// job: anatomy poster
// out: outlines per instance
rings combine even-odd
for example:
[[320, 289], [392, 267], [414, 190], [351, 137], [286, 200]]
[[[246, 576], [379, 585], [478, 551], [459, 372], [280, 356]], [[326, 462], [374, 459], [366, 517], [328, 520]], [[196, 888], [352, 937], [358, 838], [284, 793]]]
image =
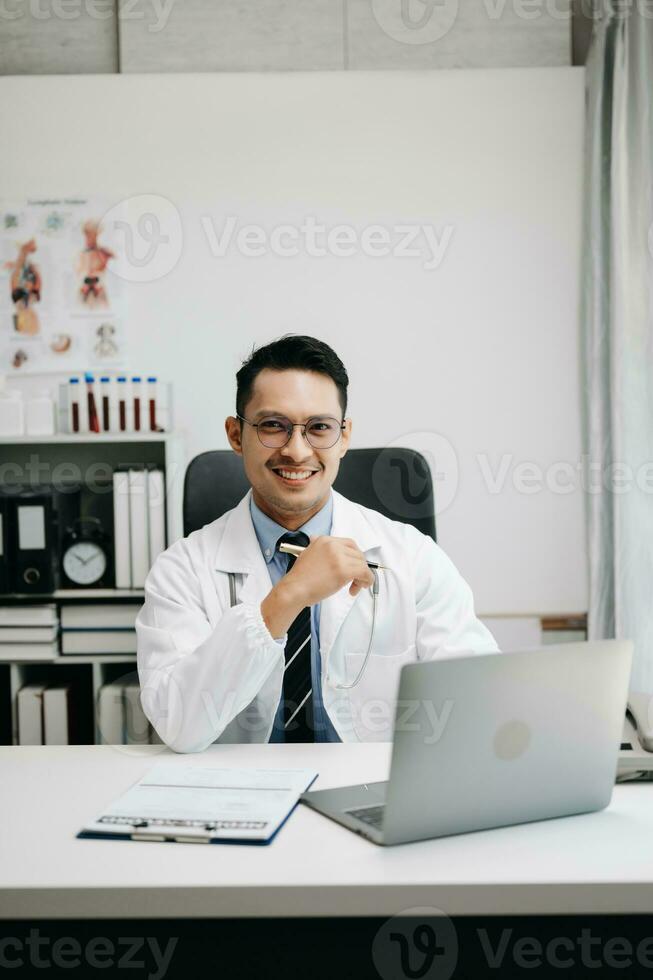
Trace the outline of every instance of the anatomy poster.
[[102, 219], [107, 207], [91, 199], [29, 200], [21, 204], [0, 204], [0, 373], [19, 374], [121, 367], [125, 362], [125, 282], [111, 271], [118, 259], [121, 243], [117, 241], [115, 219], [105, 224]]

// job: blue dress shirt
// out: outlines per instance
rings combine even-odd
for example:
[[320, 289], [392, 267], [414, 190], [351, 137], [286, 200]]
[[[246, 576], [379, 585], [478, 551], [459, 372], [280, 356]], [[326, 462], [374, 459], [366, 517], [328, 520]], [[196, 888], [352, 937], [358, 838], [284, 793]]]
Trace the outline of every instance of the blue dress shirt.
[[[315, 735], [315, 742], [339, 742], [340, 739], [329, 719], [323, 704], [321, 684], [321, 662], [319, 642], [320, 603], [311, 607], [311, 665]], [[256, 505], [252, 496], [250, 500], [250, 511], [255, 531], [274, 586], [285, 573], [289, 556], [276, 551], [276, 544], [280, 537], [289, 530], [275, 522]], [[325, 535], [331, 534], [333, 503], [332, 494], [323, 508], [298, 529], [310, 536]], [[285, 742], [280, 701], [269, 742]], [[277, 640], [281, 644], [285, 645], [285, 640]]]

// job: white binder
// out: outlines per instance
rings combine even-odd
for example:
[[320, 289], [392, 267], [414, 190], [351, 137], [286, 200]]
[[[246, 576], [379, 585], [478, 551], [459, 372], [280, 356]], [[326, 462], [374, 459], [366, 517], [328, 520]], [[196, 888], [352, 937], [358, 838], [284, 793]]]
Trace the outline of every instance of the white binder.
[[33, 683], [22, 686], [17, 694], [18, 718], [18, 741], [20, 745], [43, 745], [43, 712], [42, 708], [43, 694], [46, 684]]
[[43, 742], [47, 745], [70, 745], [70, 685], [62, 683], [48, 686], [43, 693]]
[[115, 588], [128, 589], [132, 588], [130, 541], [130, 511], [129, 478], [127, 472], [116, 471], [113, 476], [114, 541], [115, 581]]
[[150, 736], [150, 726], [142, 707], [140, 696], [140, 685], [137, 680], [124, 683], [123, 691], [125, 744], [149, 744]]
[[103, 744], [150, 744], [151, 727], [143, 710], [140, 699], [140, 686], [138, 680], [119, 680], [104, 684], [100, 689], [98, 695], [98, 724], [100, 740]]
[[124, 744], [124, 738], [123, 682], [118, 681], [104, 684], [98, 692], [98, 707], [97, 714], [100, 743], [105, 744]]
[[135, 589], [143, 588], [146, 576], [149, 569], [149, 543], [146, 470], [129, 469], [128, 473], [129, 483], [130, 528], [131, 534], [130, 542], [131, 546], [131, 587]]
[[154, 469], [147, 472], [147, 489], [149, 520], [149, 567], [151, 567], [157, 557], [166, 548], [165, 535], [165, 488], [163, 471]]

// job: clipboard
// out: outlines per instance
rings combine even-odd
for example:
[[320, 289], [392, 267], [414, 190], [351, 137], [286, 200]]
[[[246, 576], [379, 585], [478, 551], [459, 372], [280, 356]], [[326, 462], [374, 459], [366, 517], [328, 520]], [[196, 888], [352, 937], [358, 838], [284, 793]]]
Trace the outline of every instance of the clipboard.
[[270, 843], [295, 809], [301, 794], [313, 784], [318, 774], [310, 770], [227, 769], [162, 762], [153, 766], [143, 778], [131, 787], [102, 813], [83, 827], [75, 837], [82, 839], [102, 839], [186, 843], [225, 843], [265, 845]]

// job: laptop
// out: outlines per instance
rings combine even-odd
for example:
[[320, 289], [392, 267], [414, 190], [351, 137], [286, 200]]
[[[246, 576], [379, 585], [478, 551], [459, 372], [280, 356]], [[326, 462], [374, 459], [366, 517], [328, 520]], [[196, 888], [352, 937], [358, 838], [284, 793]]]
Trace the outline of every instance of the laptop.
[[302, 803], [379, 845], [390, 845], [600, 810], [609, 804], [614, 786], [625, 715], [633, 647], [631, 641], [601, 641], [554, 645], [526, 652], [479, 654], [405, 665], [401, 670], [389, 780], [381, 782], [307, 792], [300, 797]]

